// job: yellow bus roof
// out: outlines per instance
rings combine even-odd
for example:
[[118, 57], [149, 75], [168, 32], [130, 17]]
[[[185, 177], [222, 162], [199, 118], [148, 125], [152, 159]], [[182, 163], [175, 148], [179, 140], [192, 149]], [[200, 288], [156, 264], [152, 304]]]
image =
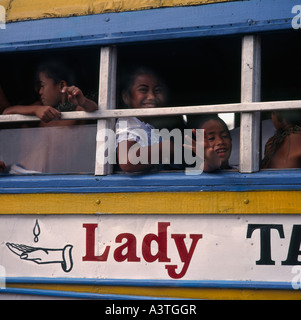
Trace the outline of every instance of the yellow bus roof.
[[223, 2], [235, 1], [237, 0], [110, 0], [46, 0], [0, 0], [0, 5], [4, 6], [6, 10], [6, 21], [9, 22], [27, 20], [31, 20], [47, 18], [64, 17], [87, 15], [114, 12], [118, 12], [140, 10], [178, 6], [185, 6], [198, 5]]

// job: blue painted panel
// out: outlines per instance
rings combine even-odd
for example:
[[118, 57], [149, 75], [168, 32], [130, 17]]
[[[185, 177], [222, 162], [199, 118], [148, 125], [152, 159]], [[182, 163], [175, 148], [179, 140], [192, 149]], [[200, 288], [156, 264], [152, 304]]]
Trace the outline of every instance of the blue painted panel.
[[[46, 284], [44, 283], [59, 284], [95, 285], [108, 286], [129, 286], [144, 287], [191, 288], [237, 289], [258, 290], [292, 290], [292, 283], [276, 282], [270, 282], [220, 281], [157, 281], [151, 280], [147, 281], [123, 280], [92, 280], [93, 282], [85, 280], [75, 279], [75, 281], [58, 281], [55, 279], [51, 279], [51, 281], [20, 281], [16, 278], [17, 281], [9, 281], [6, 283], [27, 283], [31, 284], [41, 283]], [[28, 289], [18, 288], [7, 288], [5, 289], [0, 289], [0, 298], [2, 293], [5, 294], [14, 294], [40, 296], [44, 296], [60, 298], [86, 299], [101, 300], [178, 300], [173, 298], [142, 296], [108, 294], [102, 294], [86, 293], [65, 291], [51, 290]]]
[[265, 289], [288, 290], [292, 290], [292, 282], [260, 281], [251, 281], [205, 280], [196, 281], [192, 280], [154, 280], [150, 279], [146, 280], [111, 279], [97, 279], [75, 278], [23, 278], [17, 277], [15, 278], [6, 278], [6, 284], [46, 284], [69, 285], [83, 285], [106, 286], [115, 286], [138, 287], [152, 287], [159, 288], [157, 287], [180, 288], [210, 288], [233, 289]]
[[61, 176], [44, 175], [30, 176], [0, 176], [0, 194], [58, 193], [92, 193], [135, 192], [183, 192], [212, 191], [244, 191], [267, 190], [301, 190], [301, 170], [288, 170], [278, 171], [273, 170], [250, 174], [243, 174], [231, 171], [224, 171], [213, 173], [194, 176], [185, 175], [185, 172], [142, 174], [117, 174], [105, 176], [69, 175]]
[[291, 23], [293, 18], [292, 7], [301, 3], [297, 0], [251, 0], [226, 3], [222, 3], [197, 6], [169, 8], [128, 12], [104, 14], [89, 16], [65, 18], [49, 19], [11, 23], [7, 25], [6, 30], [0, 30], [0, 51], [28, 50], [89, 45], [98, 45], [179, 38], [187, 38], [220, 35], [250, 33], [275, 30], [292, 29]]

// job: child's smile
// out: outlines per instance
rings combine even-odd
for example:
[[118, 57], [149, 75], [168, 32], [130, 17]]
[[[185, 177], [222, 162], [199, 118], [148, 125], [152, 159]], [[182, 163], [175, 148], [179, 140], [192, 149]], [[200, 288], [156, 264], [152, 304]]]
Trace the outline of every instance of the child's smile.
[[163, 92], [162, 87], [155, 76], [147, 74], [143, 74], [138, 76], [137, 76], [131, 88], [130, 97], [127, 95], [124, 99], [127, 105], [133, 108], [154, 108], [158, 107], [163, 106], [165, 101], [165, 97]]
[[213, 149], [218, 155], [222, 161], [224, 165], [227, 165], [227, 163], [230, 157], [232, 149], [232, 145], [231, 138], [227, 129], [228, 128], [225, 128], [223, 124], [216, 120], [212, 119], [204, 123], [203, 127], [201, 128], [205, 130], [205, 136], [209, 142], [209, 146], [213, 148]]

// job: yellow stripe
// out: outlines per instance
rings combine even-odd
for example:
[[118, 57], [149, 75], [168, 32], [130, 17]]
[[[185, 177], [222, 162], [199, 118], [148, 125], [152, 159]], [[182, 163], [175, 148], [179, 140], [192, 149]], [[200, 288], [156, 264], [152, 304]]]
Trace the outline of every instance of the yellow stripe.
[[12, 1], [6, 0], [0, 0], [0, 5], [3, 5], [7, 11], [7, 22], [32, 19], [38, 19], [56, 17], [65, 17], [77, 15], [77, 16], [113, 12], [140, 10], [165, 7], [180, 6], [199, 5], [213, 3], [232, 1], [237, 1], [235, 0], [125, 0], [77, 0], [16, 0]]
[[258, 290], [236, 289], [225, 289], [181, 288], [164, 288], [139, 287], [97, 286], [89, 286], [85, 285], [81, 286], [75, 285], [49, 285], [37, 284], [33, 285], [29, 284], [8, 284], [6, 288], [14, 288], [31, 289], [46, 290], [65, 291], [82, 293], [105, 294], [128, 295], [140, 296], [177, 298], [192, 299], [204, 299], [227, 300], [301, 300], [301, 290]]
[[0, 195], [0, 214], [93, 214], [97, 213], [110, 214], [275, 214], [301, 214], [301, 191], [255, 191], [253, 192], [183, 192], [125, 193], [83, 194], [31, 194], [9, 195]]
[[1, 5], [7, 10], [9, 6], [10, 0], [0, 0], [0, 5]]

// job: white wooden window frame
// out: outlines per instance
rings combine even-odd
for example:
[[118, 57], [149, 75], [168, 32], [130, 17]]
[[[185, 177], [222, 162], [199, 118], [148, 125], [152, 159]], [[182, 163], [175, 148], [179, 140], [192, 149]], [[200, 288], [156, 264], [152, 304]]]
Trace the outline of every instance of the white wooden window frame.
[[[242, 44], [242, 56], [241, 79], [241, 102], [246, 103], [259, 102], [261, 99], [261, 42], [259, 36], [248, 35], [243, 37]], [[260, 167], [260, 123], [261, 117], [260, 112], [245, 112], [241, 113], [241, 121], [240, 128], [243, 128], [240, 133], [240, 172], [249, 173], [259, 171]]]
[[[117, 47], [104, 47], [101, 49], [100, 60], [100, 69], [99, 92], [99, 110], [98, 112], [102, 113], [106, 111], [114, 109], [116, 105], [116, 89], [117, 67]], [[97, 122], [97, 126], [95, 170], [95, 175], [110, 175], [113, 171], [113, 164], [105, 163], [104, 156], [105, 158], [105, 139], [104, 135], [107, 129], [115, 130], [115, 122], [113, 117], [108, 119], [99, 119]]]
[[[241, 94], [241, 103], [210, 105], [175, 107], [148, 109], [116, 109], [116, 90], [117, 68], [117, 48], [109, 46], [101, 48], [101, 53], [99, 91], [99, 110], [92, 113], [88, 113], [83, 111], [62, 113], [62, 120], [97, 120], [97, 145], [95, 167], [95, 175], [107, 175], [112, 173], [113, 169], [112, 165], [104, 164], [105, 149], [100, 137], [105, 132], [104, 129], [114, 128], [114, 119], [126, 117], [147, 117], [178, 115], [187, 115], [217, 113], [241, 113], [240, 138], [240, 164], [239, 171], [242, 173], [251, 173], [259, 171], [260, 167], [260, 112], [264, 112], [280, 110], [292, 110], [301, 109], [301, 100], [285, 101], [260, 102], [261, 90], [261, 52], [260, 37], [256, 35], [245, 35], [242, 40]], [[40, 121], [37, 117], [33, 116], [13, 115], [0, 115], [0, 123], [19, 122]]]

